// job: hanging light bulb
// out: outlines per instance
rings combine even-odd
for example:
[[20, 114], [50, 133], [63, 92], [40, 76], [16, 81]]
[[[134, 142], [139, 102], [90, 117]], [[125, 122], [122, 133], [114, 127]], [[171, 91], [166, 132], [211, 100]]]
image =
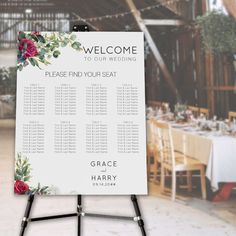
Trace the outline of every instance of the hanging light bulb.
[[25, 10], [26, 15], [27, 14], [31, 14], [32, 13], [32, 9], [28, 8], [26, 9]]

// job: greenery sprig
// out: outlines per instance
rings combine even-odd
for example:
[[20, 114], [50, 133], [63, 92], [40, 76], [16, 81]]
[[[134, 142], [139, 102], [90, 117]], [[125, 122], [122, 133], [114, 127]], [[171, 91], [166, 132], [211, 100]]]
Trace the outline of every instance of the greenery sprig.
[[54, 32], [44, 33], [43, 35], [39, 32], [33, 32], [27, 33], [23, 32], [19, 32], [18, 39], [19, 43], [18, 44], [18, 57], [17, 55], [18, 61], [17, 68], [20, 72], [25, 67], [29, 65], [36, 66], [41, 69], [40, 64], [49, 65], [52, 57], [57, 58], [61, 55], [60, 47], [64, 47], [69, 46], [76, 50], [81, 50], [81, 44], [77, 40], [76, 35], [72, 32], [64, 33], [66, 32]]
[[51, 192], [51, 188], [48, 186], [41, 186], [41, 184], [39, 182], [36, 187], [32, 186], [29, 186], [30, 181], [32, 177], [31, 174], [32, 169], [28, 158], [24, 156], [20, 153], [17, 153], [17, 156], [15, 164], [15, 183], [14, 187], [15, 193], [20, 194], [40, 194], [38, 195], [50, 194]]
[[30, 164], [29, 163], [28, 158], [25, 157], [20, 154], [22, 153], [17, 153], [17, 156], [15, 166], [15, 180], [21, 180], [25, 182], [28, 182], [31, 178], [30, 174], [31, 170]]
[[202, 16], [197, 17], [196, 24], [197, 22], [197, 27], [200, 28], [201, 35], [204, 43], [205, 47], [213, 52], [218, 53], [236, 53], [236, 23], [235, 19], [223, 13], [224, 12], [214, 10], [214, 11], [209, 12]]

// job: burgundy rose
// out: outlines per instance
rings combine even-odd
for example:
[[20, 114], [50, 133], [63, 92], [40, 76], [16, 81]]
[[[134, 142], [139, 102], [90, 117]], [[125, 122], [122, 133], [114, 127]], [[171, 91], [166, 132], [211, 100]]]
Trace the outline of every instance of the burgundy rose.
[[38, 52], [36, 47], [33, 41], [25, 38], [24, 38], [20, 40], [19, 45], [19, 50], [21, 51], [22, 55], [25, 59], [36, 56], [37, 54], [38, 56]]
[[15, 181], [14, 188], [14, 192], [18, 194], [23, 194], [27, 191], [29, 190], [29, 186], [24, 182], [20, 180], [16, 180], [18, 181]]
[[36, 31], [33, 31], [33, 33], [32, 31], [30, 35], [32, 36], [35, 35], [36, 36], [40, 35], [40, 32]]

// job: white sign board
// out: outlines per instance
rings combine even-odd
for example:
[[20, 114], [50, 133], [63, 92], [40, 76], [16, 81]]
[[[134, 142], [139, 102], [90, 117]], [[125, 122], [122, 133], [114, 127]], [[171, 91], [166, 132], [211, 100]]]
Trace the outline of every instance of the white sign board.
[[19, 194], [28, 194], [34, 192], [41, 194], [61, 195], [78, 194], [147, 194], [146, 161], [145, 101], [144, 70], [144, 50], [143, 33], [139, 32], [74, 32], [70, 33], [48, 32], [19, 32], [19, 40], [17, 82], [16, 133], [16, 149], [15, 180], [14, 191]]

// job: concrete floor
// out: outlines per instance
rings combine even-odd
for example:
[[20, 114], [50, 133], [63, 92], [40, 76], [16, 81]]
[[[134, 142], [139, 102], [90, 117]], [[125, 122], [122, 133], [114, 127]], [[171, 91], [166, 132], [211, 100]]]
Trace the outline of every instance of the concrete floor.
[[[156, 196], [140, 197], [140, 204], [146, 226], [148, 236], [175, 236], [179, 235], [204, 236], [224, 236], [222, 235], [232, 236], [236, 235], [236, 198], [234, 197], [226, 202], [218, 204], [214, 204], [208, 201], [203, 201], [198, 198], [187, 197], [183, 200], [179, 200], [175, 202], [171, 202], [169, 197], [161, 196], [156, 190]], [[7, 236], [15, 236], [19, 234], [20, 223], [25, 207], [27, 200], [25, 196], [13, 196], [13, 175], [14, 131], [9, 122], [6, 122], [3, 128], [0, 121], [0, 235]], [[110, 220], [85, 218], [83, 221], [83, 236], [110, 236], [114, 235], [135, 236], [141, 235], [136, 223]], [[128, 197], [91, 197], [87, 196], [84, 200], [84, 207], [86, 211], [131, 215], [133, 215], [133, 209]], [[64, 219], [61, 220], [33, 223], [28, 228], [26, 235], [43, 236], [76, 236], [76, 219]], [[76, 207], [76, 198], [71, 196], [67, 197], [38, 197], [31, 216], [44, 216], [48, 214], [75, 212]], [[155, 191], [156, 185], [151, 185], [150, 188]]]

